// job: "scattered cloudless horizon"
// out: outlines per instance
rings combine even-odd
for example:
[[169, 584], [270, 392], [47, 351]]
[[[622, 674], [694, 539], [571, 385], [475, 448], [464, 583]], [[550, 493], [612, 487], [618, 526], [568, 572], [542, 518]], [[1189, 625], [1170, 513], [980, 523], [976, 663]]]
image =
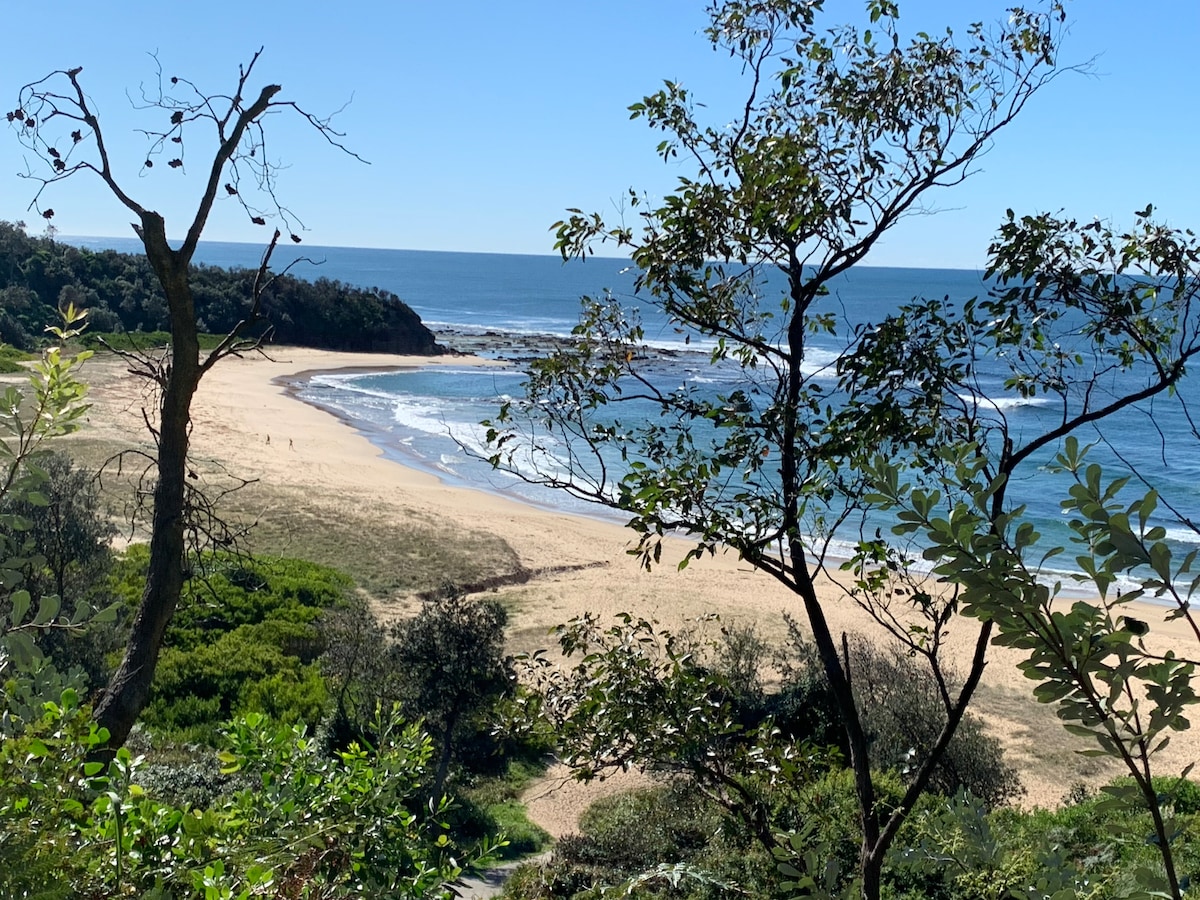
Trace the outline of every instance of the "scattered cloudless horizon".
[[[707, 43], [704, 0], [496, 3], [468, 0], [446, 5], [403, 0], [328, 5], [309, 0], [168, 4], [131, 0], [108, 6], [67, 1], [53, 9], [30, 3], [5, 5], [6, 43], [0, 63], [0, 108], [13, 109], [21, 85], [76, 65], [106, 133], [119, 178], [140, 202], [163, 213], [173, 239], [186, 231], [214, 143], [189, 133], [183, 172], [141, 169], [147, 141], [136, 129], [155, 126], [155, 114], [137, 110], [142, 90], [157, 90], [156, 58], [164, 79], [178, 74], [212, 95], [233, 90], [239, 66], [264, 47], [248, 87], [279, 83], [284, 98], [321, 117], [341, 109], [332, 122], [366, 164], [338, 151], [293, 116], [279, 115], [267, 124], [268, 157], [279, 166], [279, 195], [304, 223], [304, 241], [325, 246], [552, 254], [551, 226], [569, 206], [616, 217], [628, 189], [661, 198], [688, 169], [684, 163], [664, 163], [654, 151], [662, 135], [629, 118], [627, 107], [671, 78], [688, 86], [716, 124], [732, 118], [745, 94], [737, 64]], [[1153, 202], [1161, 219], [1180, 227], [1200, 227], [1200, 190], [1193, 159], [1200, 130], [1191, 93], [1200, 38], [1200, 3], [1177, 0], [1133, 4], [1118, 0], [1068, 1], [1071, 29], [1059, 59], [1063, 65], [1092, 63], [1088, 72], [1063, 71], [998, 138], [966, 183], [931, 197], [936, 214], [910, 217], [887, 236], [867, 261], [869, 265], [979, 269], [1007, 207], [1021, 214], [1047, 211], [1130, 224], [1135, 210]], [[83, 173], [50, 188], [43, 198], [61, 235], [129, 237], [130, 215], [95, 178]], [[977, 0], [900, 0], [903, 31], [962, 32], [969, 19], [1003, 20], [1007, 3]], [[26, 220], [31, 232], [41, 232], [43, 222], [28, 206], [36, 186], [19, 175], [37, 163], [9, 131], [0, 132], [0, 220]], [[218, 202], [204, 239], [264, 243], [266, 229], [252, 225], [236, 202]], [[826, 0], [828, 24], [863, 17], [864, 1]]]

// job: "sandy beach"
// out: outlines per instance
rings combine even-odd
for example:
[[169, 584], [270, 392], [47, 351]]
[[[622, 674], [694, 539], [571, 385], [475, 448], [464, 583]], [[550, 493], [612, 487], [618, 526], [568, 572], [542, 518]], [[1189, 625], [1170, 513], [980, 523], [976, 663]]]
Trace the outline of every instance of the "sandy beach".
[[[315, 371], [464, 363], [462, 356], [433, 359], [334, 353], [306, 349], [274, 348], [269, 358], [226, 359], [205, 377], [193, 406], [193, 455], [199, 465], [222, 465], [240, 476], [291, 490], [297, 504], [338, 501], [350, 508], [369, 508], [377, 529], [399, 528], [414, 517], [443, 524], [450, 533], [484, 531], [504, 538], [529, 578], [525, 583], [502, 587], [497, 594], [510, 608], [510, 639], [518, 651], [549, 645], [548, 628], [587, 611], [605, 618], [624, 610], [677, 626], [715, 612], [726, 620], [754, 622], [768, 638], [783, 634], [783, 612], [801, 613], [797, 600], [781, 586], [728, 554], [696, 562], [680, 573], [675, 566], [687, 545], [680, 540], [669, 544], [661, 566], [647, 574], [628, 553], [634, 534], [611, 522], [536, 508], [501, 496], [446, 485], [436, 477], [382, 457], [378, 448], [348, 424], [291, 396], [288, 385]], [[1055, 805], [1073, 781], [1102, 782], [1119, 773], [1067, 752], [1048, 753], [1048, 744], [1062, 750], [1068, 740], [1049, 710], [1035, 703], [1010, 651], [992, 648], [977, 709], [991, 731], [1004, 742], [1028, 789], [1027, 804]], [[89, 360], [82, 375], [91, 385], [92, 408], [79, 439], [149, 447], [142, 415], [142, 385], [113, 357]], [[570, 831], [577, 811], [593, 791], [549, 781], [530, 797], [531, 815], [554, 834]], [[878, 628], [832, 584], [825, 584], [826, 611], [834, 631], [878, 635]], [[1189, 657], [1198, 650], [1179, 622], [1163, 622], [1164, 609], [1141, 604], [1136, 615], [1152, 623], [1154, 645]], [[1160, 771], [1166, 774], [1200, 758], [1200, 741], [1194, 733], [1175, 736]], [[949, 649], [965, 665], [978, 625], [968, 619], [952, 631]], [[381, 615], [402, 615], [414, 598], [399, 594], [375, 599]], [[264, 523], [283, 511], [264, 509], [257, 514]], [[599, 789], [610, 790], [619, 782], [609, 780]]]

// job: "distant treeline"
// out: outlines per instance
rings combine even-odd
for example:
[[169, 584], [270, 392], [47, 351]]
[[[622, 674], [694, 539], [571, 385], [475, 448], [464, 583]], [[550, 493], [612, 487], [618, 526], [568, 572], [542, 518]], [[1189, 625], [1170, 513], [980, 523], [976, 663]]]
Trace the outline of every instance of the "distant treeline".
[[[145, 256], [81, 249], [46, 238], [31, 237], [16, 225], [0, 221], [0, 341], [28, 350], [36, 346], [46, 325], [56, 320], [56, 309], [69, 303], [89, 309], [89, 328], [96, 332], [148, 332], [169, 330], [166, 302]], [[344, 351], [369, 351], [431, 355], [441, 352], [433, 334], [396, 295], [378, 288], [364, 289], [322, 278], [312, 282], [281, 274], [262, 295], [266, 320], [257, 330], [272, 329], [273, 342]], [[255, 272], [199, 265], [194, 268], [192, 283], [198, 324], [203, 332], [226, 333], [247, 313]]]

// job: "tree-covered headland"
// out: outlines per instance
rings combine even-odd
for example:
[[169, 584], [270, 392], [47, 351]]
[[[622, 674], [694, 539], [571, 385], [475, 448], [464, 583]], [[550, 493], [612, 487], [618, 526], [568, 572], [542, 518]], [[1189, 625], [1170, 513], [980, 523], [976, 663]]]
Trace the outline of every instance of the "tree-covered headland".
[[[145, 255], [81, 249], [46, 237], [33, 237], [15, 224], [0, 222], [0, 341], [24, 350], [33, 350], [43, 337], [43, 329], [57, 320], [57, 309], [69, 303], [88, 311], [90, 340], [98, 334], [126, 332], [141, 340], [136, 333], [169, 332], [168, 304]], [[277, 275], [262, 293], [262, 317], [254, 334], [268, 333], [275, 343], [344, 351], [363, 351], [429, 355], [441, 352], [434, 336], [396, 294], [377, 288], [359, 288], [321, 277], [312, 282], [287, 273]], [[191, 274], [197, 326], [203, 333], [227, 335], [242, 319], [251, 297], [255, 271], [196, 265]]]

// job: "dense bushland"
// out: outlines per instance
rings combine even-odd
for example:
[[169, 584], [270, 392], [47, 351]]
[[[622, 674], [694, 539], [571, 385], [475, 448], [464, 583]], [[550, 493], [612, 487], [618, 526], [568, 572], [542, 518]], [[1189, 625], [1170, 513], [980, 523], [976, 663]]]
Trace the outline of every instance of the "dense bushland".
[[[69, 303], [88, 309], [92, 334], [116, 332], [164, 332], [169, 326], [167, 304], [146, 256], [76, 248], [47, 238], [30, 237], [20, 227], [0, 221], [0, 340], [26, 351], [35, 347], [45, 326], [56, 319], [56, 308]], [[270, 329], [274, 342], [339, 350], [429, 354], [441, 352], [433, 335], [395, 294], [378, 288], [361, 288], [322, 278], [311, 282], [286, 274], [276, 277], [263, 294], [264, 325], [259, 330]], [[225, 334], [244, 318], [251, 296], [254, 271], [196, 265], [191, 274], [198, 326], [202, 332]]]
[[[129, 747], [121, 750], [108, 771], [85, 760], [105, 740], [74, 688], [36, 703], [5, 704], [0, 785], [20, 785], [0, 802], [0, 890], [4, 896], [143, 896], [157, 884], [173, 896], [279, 895], [317, 891], [319, 896], [444, 896], [439, 884], [484, 855], [535, 852], [549, 839], [528, 822], [516, 802], [517, 792], [539, 768], [522, 762], [508, 772], [511, 757], [539, 758], [541, 748], [502, 745], [488, 738], [487, 711], [509, 688], [503, 645], [503, 609], [494, 603], [473, 603], [452, 592], [430, 603], [421, 616], [395, 626], [381, 644], [350, 641], [338, 621], [375, 622], [349, 591], [352, 581], [334, 570], [301, 561], [211, 554], [203, 556], [168, 632], [150, 703]], [[355, 735], [341, 726], [320, 660], [327, 652], [331, 661], [364, 654], [397, 690], [356, 705]], [[140, 594], [148, 550], [135, 545], [114, 559], [98, 590], [128, 610]], [[37, 634], [51, 662], [76, 641], [115, 647], [127, 629], [124, 615], [80, 629], [49, 629]], [[494, 684], [476, 684], [490, 644]], [[347, 674], [325, 664], [335, 690]], [[494, 847], [499, 835], [512, 833], [511, 844]], [[460, 626], [490, 623], [496, 628], [477, 631]], [[3, 686], [8, 702], [18, 681]]]
[[178, 804], [145, 790], [140, 771], [144, 761], [123, 747], [109, 766], [85, 761], [90, 750], [107, 740], [70, 690], [57, 702], [47, 701], [42, 714], [0, 744], [0, 893], [6, 897], [65, 898], [236, 897], [449, 897], [443, 885], [489, 851], [487, 841], [473, 849], [457, 847], [441, 823], [448, 801], [427, 802], [421, 792], [433, 747], [418, 727], [389, 719], [381, 723], [379, 741], [372, 747], [353, 744], [332, 754], [304, 735], [303, 729], [276, 725], [257, 713], [235, 722], [225, 731], [221, 760], [223, 772], [242, 775], [225, 792], [200, 805]]
[[[851, 773], [839, 768], [796, 788], [788, 817], [800, 827], [771, 855], [742, 835], [736, 822], [684, 780], [599, 800], [582, 819], [579, 834], [559, 841], [548, 864], [524, 866], [515, 874], [504, 895], [512, 900], [588, 900], [637, 882], [637, 896], [670, 900], [715, 900], [732, 897], [844, 896], [852, 888], [860, 835]], [[1094, 900], [1138, 896], [1141, 874], [1160, 865], [1146, 814], [1112, 803], [1112, 793], [1130, 789], [1130, 779], [1119, 779], [1099, 793], [1073, 787], [1059, 808], [1024, 810], [1012, 806], [991, 810], [968, 795], [925, 798], [901, 833], [885, 869], [883, 895], [894, 900], [999, 900], [1005, 898], [1084, 897]], [[1200, 807], [1195, 783], [1173, 779], [1157, 780], [1164, 807], [1174, 815], [1176, 857], [1188, 884], [1200, 873]], [[782, 888], [791, 873], [810, 869], [815, 881], [805, 890]], [[884, 776], [885, 802], [895, 802], [902, 787], [897, 779]]]

